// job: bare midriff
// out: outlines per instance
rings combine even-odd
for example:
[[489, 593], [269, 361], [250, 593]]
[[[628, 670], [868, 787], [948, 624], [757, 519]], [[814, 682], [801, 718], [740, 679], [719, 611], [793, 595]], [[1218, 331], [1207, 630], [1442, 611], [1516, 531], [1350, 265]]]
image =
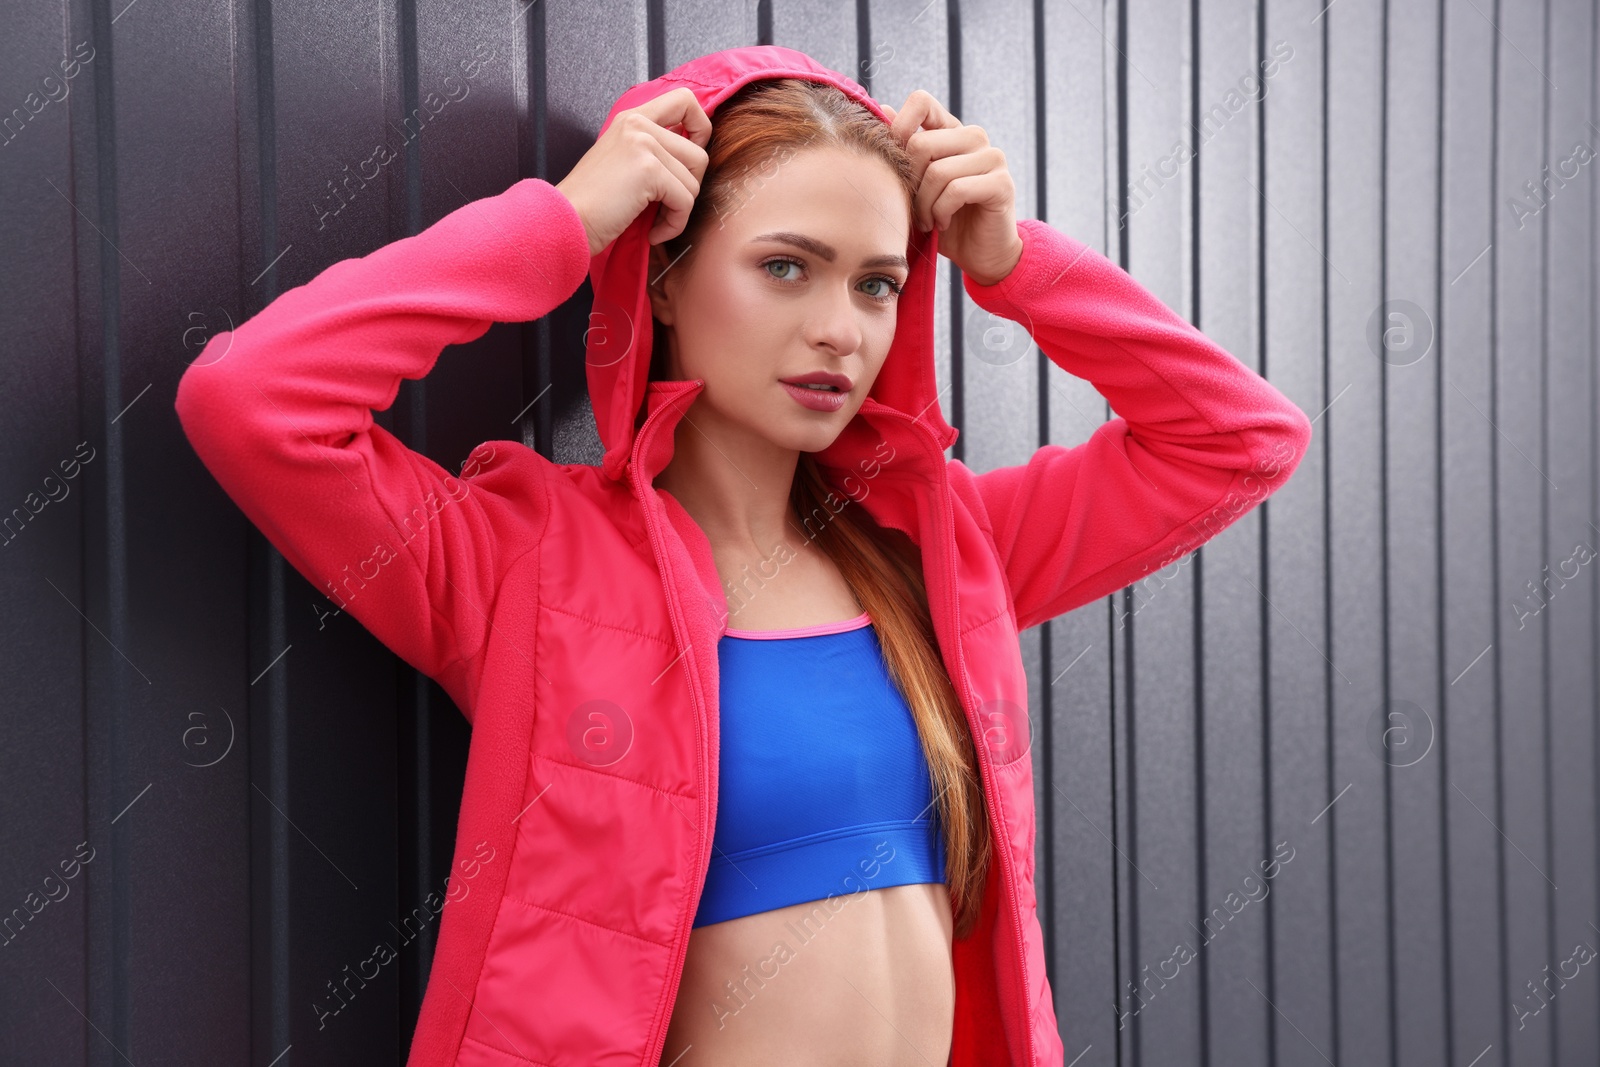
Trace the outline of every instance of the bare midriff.
[[922, 1067], [948, 1064], [954, 1012], [953, 926], [948, 887], [945, 883], [918, 883], [874, 889], [793, 905], [694, 928], [660, 1063], [662, 1067]]

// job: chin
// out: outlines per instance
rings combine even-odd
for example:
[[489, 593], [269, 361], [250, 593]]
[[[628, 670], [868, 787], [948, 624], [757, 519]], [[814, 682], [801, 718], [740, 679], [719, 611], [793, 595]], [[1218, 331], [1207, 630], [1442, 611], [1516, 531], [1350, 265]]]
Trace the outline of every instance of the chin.
[[783, 447], [805, 452], [818, 452], [830, 446], [837, 438], [854, 414], [854, 409], [846, 409], [839, 412], [825, 415], [802, 412], [783, 421], [775, 420], [767, 425], [766, 429], [774, 443]]

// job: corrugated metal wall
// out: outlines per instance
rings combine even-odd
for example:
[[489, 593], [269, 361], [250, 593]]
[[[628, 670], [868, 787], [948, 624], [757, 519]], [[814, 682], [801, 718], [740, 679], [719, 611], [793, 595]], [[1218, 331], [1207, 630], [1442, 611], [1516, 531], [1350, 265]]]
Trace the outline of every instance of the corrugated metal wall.
[[[1006, 150], [1024, 214], [1043, 218], [1100, 249], [1315, 416], [1315, 444], [1289, 486], [1200, 551], [1124, 592], [1025, 634], [1037, 739], [1040, 909], [1069, 1064], [1567, 1065], [1600, 1060], [1600, 915], [1597, 904], [1595, 227], [1595, 9], [1579, 0], [1154, 2], [817, 0], [223, 5], [116, 0], [7, 7], [0, 43], [0, 367], [4, 710], [0, 717], [0, 1064], [396, 1063], [404, 1054], [430, 961], [431, 927], [347, 1002], [330, 989], [445, 878], [468, 736], [454, 707], [287, 566], [209, 479], [183, 438], [172, 407], [177, 379], [207, 339], [337, 260], [365, 253], [524, 176], [563, 177], [623, 88], [708, 50], [765, 41], [802, 48], [894, 104], [925, 87]], [[379, 421], [452, 470], [476, 442], [514, 432], [561, 461], [599, 458], [578, 358], [585, 294], [540, 324], [501, 324], [404, 391]], [[1081, 442], [1109, 413], [1098, 393], [1041, 358], [986, 360], [983, 328], [952, 276], [938, 344], [960, 456], [977, 470], [1021, 461], [1042, 442]], [[378, 144], [398, 154], [370, 179]]]

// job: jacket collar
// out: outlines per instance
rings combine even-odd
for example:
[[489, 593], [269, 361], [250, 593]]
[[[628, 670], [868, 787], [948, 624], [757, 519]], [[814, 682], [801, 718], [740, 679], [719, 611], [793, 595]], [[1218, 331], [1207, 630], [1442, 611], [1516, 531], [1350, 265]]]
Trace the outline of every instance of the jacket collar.
[[[924, 542], [924, 522], [943, 521], [934, 511], [948, 507], [948, 494], [937, 491], [948, 483], [942, 447], [936, 430], [925, 422], [868, 395], [857, 414], [829, 447], [814, 455], [843, 495], [837, 502], [841, 508], [847, 500], [862, 507], [880, 525], [902, 530], [921, 546]], [[652, 482], [670, 461], [675, 449], [675, 429], [704, 387], [704, 378], [648, 382], [645, 405], [646, 417], [634, 439], [622, 476], [630, 481], [633, 495], [648, 507], [661, 506], [689, 554], [713, 615], [726, 626], [727, 603], [710, 544], [702, 529], [670, 494], [656, 489]]]
[[[898, 480], [909, 480], [931, 486], [934, 478], [944, 479], [942, 453], [947, 444], [940, 436], [941, 417], [931, 426], [925, 412], [922, 419], [869, 395], [851, 422], [828, 448], [814, 454], [823, 467], [875, 479], [892, 467]], [[635, 470], [642, 486], [650, 486], [675, 453], [675, 428], [704, 388], [704, 379], [649, 381], [645, 401], [646, 419], [632, 440], [631, 451], [623, 471]], [[951, 442], [959, 433], [947, 427]]]

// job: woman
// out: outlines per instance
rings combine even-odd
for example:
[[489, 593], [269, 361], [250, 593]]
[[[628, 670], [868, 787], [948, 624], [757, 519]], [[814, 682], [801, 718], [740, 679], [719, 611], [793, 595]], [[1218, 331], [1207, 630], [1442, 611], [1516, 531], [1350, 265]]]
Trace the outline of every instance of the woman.
[[[180, 382], [177, 410], [196, 451], [232, 497], [291, 563], [411, 665], [438, 680], [474, 724], [455, 855], [469, 892], [449, 898], [410, 1064], [1062, 1064], [1035, 902], [1033, 780], [1019, 631], [1110, 593], [1200, 545], [1285, 482], [1309, 443], [1310, 423], [1286, 398], [1097, 253], [1036, 220], [1017, 221], [1003, 155], [922, 91], [891, 112], [851, 80], [790, 49], [763, 45], [714, 53], [631, 89], [614, 105], [596, 143], [558, 186], [529, 178], [364, 257], [338, 262], [209, 345]], [[405, 379], [425, 376], [447, 346], [476, 340], [496, 321], [534, 320], [571, 296], [587, 271], [595, 286], [585, 368], [605, 458], [599, 466], [552, 463], [515, 441], [485, 442], [455, 477], [372, 423]], [[940, 414], [932, 345], [936, 253], [960, 267], [971, 299], [1065, 370], [1091, 380], [1119, 412], [1079, 447], [1042, 446], [1026, 464], [978, 474], [943, 454], [957, 435]]]

